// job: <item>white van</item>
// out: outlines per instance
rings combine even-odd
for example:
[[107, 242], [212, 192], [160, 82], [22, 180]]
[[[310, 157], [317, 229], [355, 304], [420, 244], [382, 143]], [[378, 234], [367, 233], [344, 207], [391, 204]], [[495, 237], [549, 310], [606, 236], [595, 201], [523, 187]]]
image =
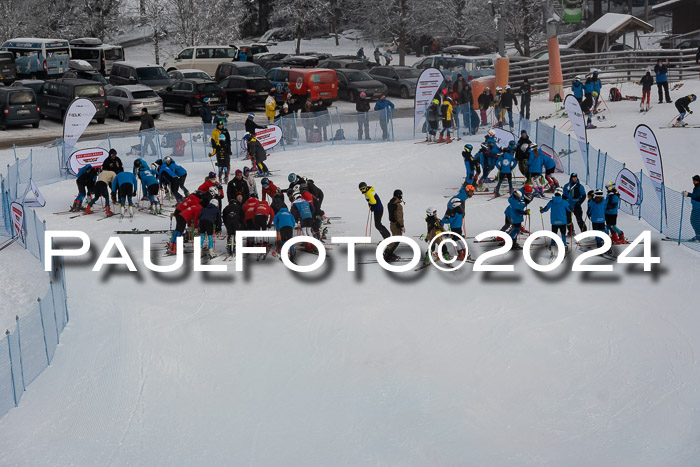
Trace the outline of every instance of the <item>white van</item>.
[[218, 64], [225, 61], [233, 61], [236, 55], [236, 48], [228, 46], [221, 46], [214, 45], [210, 46], [196, 46], [187, 48], [183, 50], [173, 59], [166, 62], [164, 66], [167, 72], [178, 69], [196, 69], [203, 70], [211, 76], [215, 74]]

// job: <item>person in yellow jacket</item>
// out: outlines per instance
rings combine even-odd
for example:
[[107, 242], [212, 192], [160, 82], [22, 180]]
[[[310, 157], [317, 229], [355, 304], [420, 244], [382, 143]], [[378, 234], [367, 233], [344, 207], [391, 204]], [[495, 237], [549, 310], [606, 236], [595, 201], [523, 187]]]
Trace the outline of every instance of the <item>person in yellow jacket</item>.
[[231, 146], [231, 138], [229, 132], [224, 126], [224, 122], [220, 120], [217, 125], [216, 129], [212, 132], [211, 139], [211, 143], [213, 150], [209, 157], [216, 155], [219, 182], [228, 183], [230, 168], [230, 156], [232, 155]]
[[[441, 107], [441, 114], [442, 118], [443, 128], [440, 133], [440, 138], [439, 136], [438, 142], [443, 142], [450, 143], [451, 141], [450, 130], [452, 126], [453, 106], [451, 97], [445, 97]], [[447, 133], [447, 140], [444, 137], [445, 130]]]
[[266, 116], [270, 123], [273, 123], [275, 118], [276, 106], [275, 94], [276, 92], [275, 88], [271, 88], [268, 96], [265, 103], [265, 112]]

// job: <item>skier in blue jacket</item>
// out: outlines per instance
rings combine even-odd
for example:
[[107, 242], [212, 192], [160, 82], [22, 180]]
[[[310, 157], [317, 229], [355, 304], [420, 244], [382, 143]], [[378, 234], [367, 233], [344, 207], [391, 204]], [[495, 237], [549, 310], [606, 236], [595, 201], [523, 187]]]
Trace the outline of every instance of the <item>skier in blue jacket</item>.
[[382, 133], [382, 137], [384, 141], [388, 139], [387, 123], [389, 119], [389, 116], [395, 107], [393, 103], [387, 99], [386, 100], [386, 95], [382, 94], [379, 99], [374, 106], [374, 110], [380, 112], [379, 120]]
[[584, 86], [581, 82], [579, 76], [576, 76], [572, 84], [572, 92], [575, 98], [581, 103], [583, 99], [584, 95]]
[[610, 181], [606, 187], [607, 192], [605, 212], [605, 220], [607, 229], [611, 236], [613, 244], [624, 244], [626, 241], [624, 234], [617, 226], [617, 216], [620, 203], [620, 197], [614, 182]]
[[[279, 253], [283, 245], [293, 237], [294, 228], [296, 224], [296, 220], [286, 207], [281, 207], [273, 219], [273, 224], [280, 236], [280, 242], [277, 246], [277, 252]], [[289, 250], [289, 259], [293, 261], [297, 253], [292, 245]]]
[[586, 198], [586, 193], [585, 189], [580, 183], [576, 173], [572, 173], [570, 176], [570, 180], [563, 188], [563, 199], [569, 203], [571, 211], [567, 213], [567, 219], [568, 235], [573, 236], [572, 212], [576, 216], [577, 223], [581, 231], [582, 232], [586, 231], [586, 225], [583, 219], [582, 205]]
[[534, 195], [538, 197], [543, 197], [543, 188], [541, 184], [541, 180], [544, 163], [544, 157], [542, 152], [538, 149], [537, 144], [532, 143], [527, 152], [528, 156], [528, 160], [527, 164], [528, 168], [528, 178], [525, 184], [532, 184], [534, 189]]
[[[605, 212], [606, 204], [604, 201], [602, 190], [595, 190], [592, 198], [588, 200], [587, 214], [592, 223], [592, 230], [598, 230], [596, 231], [606, 232], [605, 223]], [[599, 248], [602, 244], [602, 239], [596, 236], [596, 243]]]
[[478, 160], [474, 156], [472, 153], [473, 147], [471, 144], [466, 144], [462, 153], [462, 158], [463, 156], [466, 171], [465, 184], [469, 185], [473, 185], [478, 177], [480, 170], [480, 164]]
[[683, 196], [691, 198], [692, 208], [690, 218], [691, 225], [696, 236], [689, 241], [700, 242], [700, 175], [694, 175], [692, 179], [694, 186], [694, 188], [692, 192], [683, 191]]
[[[179, 202], [185, 197], [189, 196], [189, 191], [185, 188], [185, 183], [187, 176], [187, 171], [182, 167], [175, 163], [170, 156], [166, 156], [163, 160], [165, 164], [175, 173], [175, 177], [173, 179], [171, 183], [171, 190], [173, 194]], [[178, 193], [180, 188], [182, 188], [184, 195], [184, 197]]]
[[[513, 193], [512, 175], [512, 171], [515, 166], [517, 166], [517, 162], [514, 157], [514, 153], [509, 150], [505, 150], [500, 156], [496, 162], [496, 167], [499, 171], [498, 182], [494, 191], [494, 197], [500, 197], [500, 188], [504, 179], [508, 179], [509, 193]], [[515, 142], [511, 141], [514, 147]]]
[[78, 187], [79, 193], [75, 199], [73, 204], [70, 209], [70, 212], [78, 212], [82, 210], [82, 203], [85, 198], [86, 194], [90, 197], [94, 189], [95, 183], [97, 176], [97, 170], [89, 164], [87, 164], [79, 170], [76, 180], [76, 183]]
[[162, 208], [158, 197], [159, 191], [159, 183], [157, 178], [143, 159], [137, 159], [134, 163], [134, 171], [142, 184], [142, 191], [148, 198], [150, 202], [150, 209], [153, 214], [162, 214]]
[[558, 180], [552, 176], [556, 169], [556, 163], [553, 158], [547, 155], [540, 149], [539, 151], [543, 158], [544, 167], [545, 171], [545, 178], [549, 186], [547, 191], [552, 192], [559, 186]]
[[[566, 236], [567, 214], [572, 211], [568, 202], [562, 198], [563, 190], [562, 188], [556, 188], [554, 192], [554, 197], [549, 201], [545, 207], [540, 207], [540, 213], [548, 212], [551, 208], [550, 219], [552, 225], [551, 230], [555, 235], [559, 232], [566, 249], [567, 247]], [[555, 242], [552, 238], [551, 245], [553, 246]]]
[[596, 112], [599, 104], [600, 93], [602, 89], [602, 83], [598, 76], [598, 72], [597, 70], [592, 73], [593, 96], [594, 102], [593, 110]]
[[509, 199], [509, 205], [504, 212], [506, 216], [507, 221], [510, 220], [511, 228], [509, 234], [513, 240], [513, 249], [523, 249], [517, 242], [517, 237], [520, 232], [525, 215], [529, 215], [529, 210], [522, 194], [519, 190], [515, 190], [513, 194]]
[[133, 218], [134, 211], [134, 207], [132, 199], [132, 196], [136, 196], [137, 184], [137, 180], [133, 173], [127, 172], [122, 172], [117, 174], [112, 183], [112, 192], [118, 194], [121, 215], [123, 216], [125, 212], [125, 202], [128, 202], [130, 214]]
[[[464, 217], [464, 202], [454, 196], [450, 201], [448, 208], [441, 221], [444, 230], [448, 230], [462, 236], [462, 228]], [[466, 250], [466, 246], [462, 240], [458, 240], [456, 248], [457, 250], [457, 260], [461, 260], [465, 258]], [[449, 229], [444, 227], [449, 226]]]

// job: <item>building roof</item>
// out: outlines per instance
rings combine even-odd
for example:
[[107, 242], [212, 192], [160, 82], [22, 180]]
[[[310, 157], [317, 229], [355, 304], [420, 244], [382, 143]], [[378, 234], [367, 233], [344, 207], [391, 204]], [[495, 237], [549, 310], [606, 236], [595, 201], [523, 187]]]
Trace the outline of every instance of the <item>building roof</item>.
[[591, 47], [586, 47], [589, 43], [593, 42], [598, 35], [605, 35], [609, 36], [609, 43], [611, 44], [624, 34], [633, 31], [651, 32], [655, 28], [650, 24], [631, 15], [615, 13], [607, 13], [600, 18], [590, 26], [585, 29], [568, 44], [569, 47], [576, 47], [585, 50]]

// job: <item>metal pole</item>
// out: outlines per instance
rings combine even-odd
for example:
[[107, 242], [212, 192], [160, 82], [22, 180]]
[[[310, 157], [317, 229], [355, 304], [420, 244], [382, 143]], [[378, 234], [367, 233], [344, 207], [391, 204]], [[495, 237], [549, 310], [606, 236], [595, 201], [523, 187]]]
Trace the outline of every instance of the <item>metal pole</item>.
[[664, 214], [665, 192], [665, 187], [663, 181], [661, 185], [662, 190], [661, 193], [660, 214], [660, 233], [663, 233], [663, 222]]
[[332, 118], [330, 114], [326, 108], [326, 115], [328, 116], [330, 124], [331, 138], [331, 144], [334, 145], [335, 139], [333, 131]]
[[[642, 206], [644, 198], [642, 196], [642, 200], [640, 202], [639, 207], [638, 220], [641, 220], [642, 210]], [[640, 170], [640, 178], [639, 176], [640, 189], [643, 185], [643, 172], [644, 171]]]
[[45, 353], [47, 361], [47, 365], [51, 366], [50, 365], [50, 362], [47, 343], [46, 338], [45, 324], [44, 322], [42, 309], [41, 300], [40, 298], [36, 298], [39, 304], [39, 308], [40, 316], [42, 327], [42, 333], [44, 341], [45, 347]]
[[297, 146], [301, 145], [300, 144], [300, 139], [301, 139], [297, 124], [296, 117], [296, 112], [293, 112], [295, 130], [297, 134]]
[[538, 140], [538, 136], [539, 120], [536, 120], [536, 126], [535, 137], [535, 141], [534, 141], [537, 145]]
[[596, 171], [596, 175], [595, 188], [598, 189], [599, 189], [598, 178], [599, 178], [600, 170], [600, 150], [598, 150], [597, 160]]
[[[339, 114], [338, 107], [336, 107], [336, 114], [338, 121], [338, 126], [342, 134], [342, 125], [341, 120]], [[414, 128], [414, 132], [415, 134], [415, 130]]]
[[17, 394], [15, 386], [14, 375], [13, 363], [11, 347], [10, 336], [10, 331], [6, 330], [7, 341], [8, 343], [8, 348], [10, 364], [10, 373], [14, 400], [15, 408], [18, 404]]
[[111, 140], [109, 132], [107, 134], [108, 146], [110, 150], [112, 149]]
[[33, 177], [33, 149], [30, 149], [30, 177], [28, 178], [32, 179]]
[[37, 242], [39, 255], [40, 256], [37, 258], [41, 260], [42, 256], [41, 247], [41, 243], [40, 238], [41, 238], [38, 227], [37, 226], [37, 218], [36, 213], [33, 209], [34, 224], [35, 226], [36, 236]]
[[23, 365], [22, 351], [21, 344], [21, 336], [19, 316], [17, 314], [16, 316], [17, 335], [18, 339], [19, 356], [20, 364], [20, 368], [23, 390], [26, 390], [25, 377], [24, 378]]
[[568, 134], [568, 172], [570, 175], [571, 171], [571, 136], [572, 135]]
[[684, 201], [685, 197], [683, 196], [682, 195], [681, 208], [681, 213], [679, 227], [678, 242], [679, 246], [681, 244], [682, 226], [683, 219], [684, 205]]
[[193, 141], [192, 128], [190, 127], [188, 127], [188, 129], [190, 136], [191, 157], [192, 162], [194, 162], [194, 154]]

